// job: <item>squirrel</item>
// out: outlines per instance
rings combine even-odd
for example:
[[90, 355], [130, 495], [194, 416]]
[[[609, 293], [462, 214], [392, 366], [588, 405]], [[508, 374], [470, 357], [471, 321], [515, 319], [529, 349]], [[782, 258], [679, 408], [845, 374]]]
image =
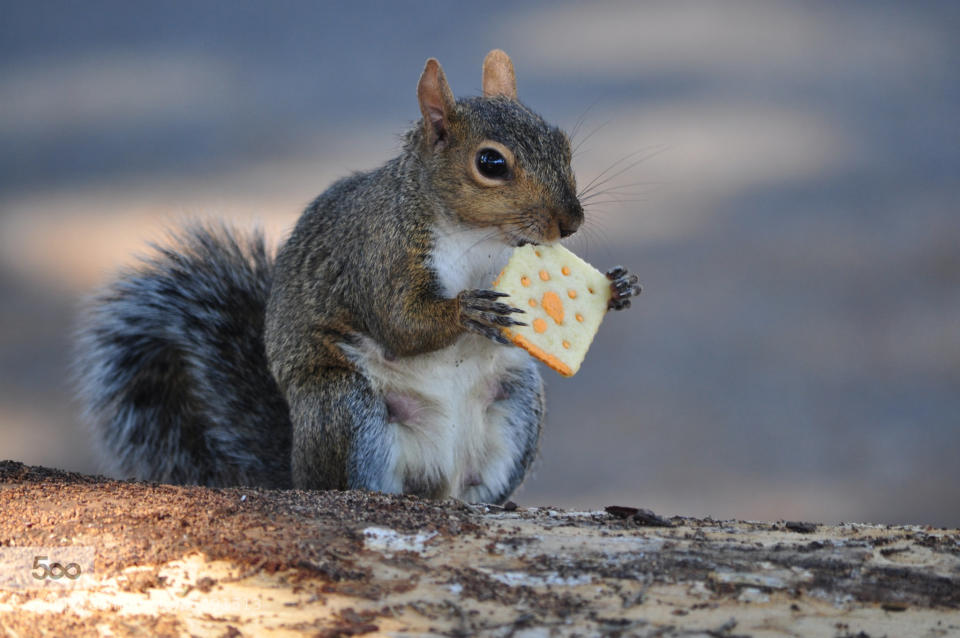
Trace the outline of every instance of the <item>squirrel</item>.
[[[190, 224], [135, 268], [126, 271], [95, 298], [80, 329], [74, 369], [85, 408], [108, 471], [116, 475], [171, 483], [311, 489], [359, 489], [502, 504], [520, 484], [536, 455], [544, 412], [544, 388], [535, 360], [505, 339], [500, 328], [522, 323], [522, 311], [506, 304], [488, 287], [518, 245], [556, 242], [574, 233], [585, 218], [577, 193], [568, 136], [518, 101], [513, 63], [503, 51], [493, 50], [482, 63], [482, 96], [455, 100], [438, 60], [428, 59], [416, 89], [422, 118], [406, 133], [401, 154], [377, 169], [340, 179], [310, 203], [273, 259], [259, 231], [244, 235], [223, 224]], [[609, 308], [623, 310], [640, 290], [636, 277], [619, 266], [607, 272], [613, 290]]]

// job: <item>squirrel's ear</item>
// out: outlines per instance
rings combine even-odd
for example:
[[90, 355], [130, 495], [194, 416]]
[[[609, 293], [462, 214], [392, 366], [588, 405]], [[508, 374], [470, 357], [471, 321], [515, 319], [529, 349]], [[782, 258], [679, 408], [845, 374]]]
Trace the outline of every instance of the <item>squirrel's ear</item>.
[[488, 97], [501, 96], [513, 99], [517, 99], [516, 79], [513, 65], [508, 55], [500, 49], [496, 49], [489, 52], [483, 61], [482, 82], [483, 96]]
[[455, 107], [455, 100], [439, 62], [431, 57], [427, 62], [418, 84], [418, 99], [423, 118], [426, 136], [431, 144], [441, 141], [447, 136], [449, 119]]

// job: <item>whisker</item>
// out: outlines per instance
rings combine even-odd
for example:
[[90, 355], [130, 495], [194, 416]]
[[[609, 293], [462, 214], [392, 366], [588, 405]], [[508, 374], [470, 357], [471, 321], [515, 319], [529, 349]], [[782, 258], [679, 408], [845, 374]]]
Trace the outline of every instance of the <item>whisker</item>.
[[661, 187], [667, 182], [654, 182], [635, 182], [627, 184], [612, 186], [591, 193], [579, 198], [582, 201], [588, 201], [592, 198], [602, 195], [611, 193], [630, 194], [638, 194], [651, 192], [652, 189], [645, 189], [633, 191], [626, 189], [632, 189], [643, 186]]
[[600, 98], [597, 98], [589, 105], [586, 108], [581, 114], [576, 122], [572, 131], [569, 136], [572, 141], [575, 138], [581, 127], [585, 123], [586, 117], [591, 109], [600, 101]]
[[592, 220], [591, 223], [585, 223], [571, 239], [570, 243], [577, 247], [579, 252], [579, 245], [583, 246], [582, 255], [589, 261], [595, 261], [592, 254], [597, 250], [597, 246], [602, 247], [605, 254], [609, 257], [609, 248], [610, 240], [600, 225], [593, 223], [596, 220]]
[[596, 206], [610, 204], [637, 203], [635, 202], [648, 202], [649, 198], [637, 197], [632, 198], [610, 198], [608, 199], [590, 202], [589, 205]]
[[[598, 183], [595, 181], [604, 174], [602, 174], [593, 180], [581, 194], [582, 195], [588, 194], [589, 190], [601, 187], [629, 170], [659, 154], [667, 149], [667, 145], [659, 145], [647, 155], [640, 158], [613, 174]], [[635, 156], [636, 152], [631, 155]]]
[[[609, 172], [624, 162], [627, 161], [641, 153], [648, 152], [650, 151], [651, 147], [645, 147], [630, 153], [618, 159], [605, 169], [592, 180], [584, 188], [580, 190], [579, 196], [584, 196], [599, 185], [595, 186], [596, 182], [605, 176]], [[645, 155], [640, 161], [647, 158]], [[601, 182], [601, 185], [606, 182]]]
[[577, 144], [572, 150], [570, 155], [576, 156], [579, 150], [585, 142], [589, 140], [593, 135], [604, 128], [612, 122], [614, 118], [611, 118], [601, 124], [590, 131], [590, 133], [580, 141]]
[[461, 256], [461, 258], [465, 257], [472, 249], [481, 244], [489, 240], [495, 238], [499, 234], [499, 230], [491, 230], [483, 235], [481, 238], [466, 249]]
[[626, 191], [614, 192], [604, 191], [580, 200], [580, 201], [583, 206], [600, 200], [600, 198], [645, 198], [652, 194], [650, 191]]

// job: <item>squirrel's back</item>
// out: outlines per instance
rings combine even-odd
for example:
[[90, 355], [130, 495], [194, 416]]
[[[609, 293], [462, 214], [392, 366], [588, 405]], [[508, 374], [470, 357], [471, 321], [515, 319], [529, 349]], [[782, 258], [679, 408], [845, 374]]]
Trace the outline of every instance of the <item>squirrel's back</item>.
[[173, 236], [167, 246], [154, 246], [155, 253], [121, 275], [93, 300], [79, 334], [75, 373], [106, 469], [119, 476], [158, 481], [218, 486], [243, 485], [286, 487], [291, 484], [289, 461], [291, 429], [287, 405], [268, 368], [263, 341], [264, 315], [275, 266], [259, 232], [243, 237], [224, 225], [206, 226], [196, 224]]

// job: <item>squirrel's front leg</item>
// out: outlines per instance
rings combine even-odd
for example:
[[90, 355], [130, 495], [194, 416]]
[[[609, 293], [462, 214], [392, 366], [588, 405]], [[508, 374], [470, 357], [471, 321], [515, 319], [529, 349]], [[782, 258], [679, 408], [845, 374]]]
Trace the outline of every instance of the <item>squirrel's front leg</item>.
[[642, 289], [638, 282], [638, 277], [635, 275], [630, 275], [624, 267], [620, 266], [616, 266], [605, 273], [607, 278], [611, 280], [611, 286], [612, 296], [608, 304], [608, 309], [617, 310], [627, 309], [631, 306], [630, 298], [639, 295]]
[[474, 332], [503, 344], [510, 343], [501, 335], [501, 327], [506, 327], [525, 324], [512, 318], [512, 314], [525, 312], [498, 301], [505, 294], [489, 290], [473, 289], [462, 291], [454, 298], [438, 298], [425, 295], [398, 300], [394, 307], [398, 310], [384, 315], [385, 319], [378, 322], [374, 336], [392, 356], [409, 356], [440, 349], [451, 344], [466, 331]]

